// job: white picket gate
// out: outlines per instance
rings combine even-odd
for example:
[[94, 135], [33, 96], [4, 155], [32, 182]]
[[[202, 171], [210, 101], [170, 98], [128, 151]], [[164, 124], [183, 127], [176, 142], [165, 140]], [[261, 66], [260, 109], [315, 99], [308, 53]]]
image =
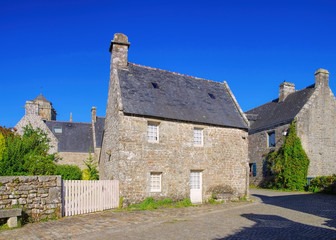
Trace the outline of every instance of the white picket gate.
[[119, 180], [96, 180], [98, 181], [90, 180], [63, 180], [63, 215], [68, 216], [81, 214], [104, 210], [113, 208], [117, 208], [119, 205]]

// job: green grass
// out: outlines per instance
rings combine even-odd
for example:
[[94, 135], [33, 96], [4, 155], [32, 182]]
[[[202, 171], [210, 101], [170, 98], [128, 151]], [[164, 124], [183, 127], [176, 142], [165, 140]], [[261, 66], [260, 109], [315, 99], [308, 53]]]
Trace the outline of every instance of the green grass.
[[193, 206], [190, 200], [191, 199], [185, 199], [182, 201], [177, 202], [173, 202], [170, 198], [165, 199], [156, 201], [151, 197], [147, 198], [142, 202], [143, 203], [131, 205], [125, 210], [131, 211], [135, 211], [152, 210], [162, 208], [176, 208]]

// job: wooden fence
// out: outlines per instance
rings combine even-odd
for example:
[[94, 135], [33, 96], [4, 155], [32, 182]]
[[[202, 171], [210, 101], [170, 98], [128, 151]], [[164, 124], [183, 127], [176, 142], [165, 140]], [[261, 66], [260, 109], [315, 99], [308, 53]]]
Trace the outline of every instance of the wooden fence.
[[63, 180], [63, 215], [68, 216], [81, 214], [104, 210], [113, 208], [117, 208], [119, 205], [119, 180], [99, 180], [95, 181], [91, 180]]

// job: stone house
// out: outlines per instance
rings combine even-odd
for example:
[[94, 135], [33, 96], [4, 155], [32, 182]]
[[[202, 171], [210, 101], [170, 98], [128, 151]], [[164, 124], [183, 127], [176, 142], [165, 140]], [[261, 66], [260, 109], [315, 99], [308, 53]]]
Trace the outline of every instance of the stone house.
[[39, 128], [46, 132], [51, 141], [51, 148], [50, 153], [58, 152], [58, 155], [63, 159], [58, 162], [60, 164], [69, 164], [76, 165], [83, 169], [85, 168], [84, 160], [88, 159], [90, 148], [98, 160], [102, 143], [102, 138], [104, 126], [105, 118], [96, 116], [96, 109], [94, 106], [91, 110], [91, 123], [73, 122], [71, 118], [70, 121], [56, 121], [56, 112], [52, 105], [52, 103], [45, 98], [41, 93], [38, 97], [31, 101], [27, 101], [25, 107], [25, 116], [19, 121], [15, 127], [19, 134], [23, 134], [23, 128], [30, 123], [35, 128]]
[[250, 182], [256, 184], [260, 184], [267, 176], [267, 170], [265, 164], [265, 155], [271, 151], [277, 149], [282, 145], [289, 126], [292, 121], [296, 121], [297, 134], [300, 138], [303, 146], [310, 160], [310, 164], [307, 177], [311, 178], [322, 175], [331, 175], [336, 173], [336, 130], [335, 126], [336, 118], [336, 100], [329, 86], [329, 71], [322, 69], [318, 69], [315, 73], [315, 83], [301, 90], [295, 90], [295, 85], [292, 83], [284, 82], [280, 84], [279, 93], [278, 98], [246, 112], [248, 118], [250, 122], [249, 138]]
[[110, 47], [111, 57], [110, 80], [104, 134], [100, 160], [100, 179], [116, 179], [120, 181], [120, 190], [126, 204], [139, 202], [148, 197], [153, 197], [157, 199], [169, 197], [176, 201], [190, 197], [192, 202], [203, 202], [211, 197], [212, 192], [222, 196], [228, 193], [238, 196], [248, 195], [248, 121], [239, 106], [226, 82], [221, 83], [134, 64], [127, 61], [129, 43], [126, 35], [116, 33]]

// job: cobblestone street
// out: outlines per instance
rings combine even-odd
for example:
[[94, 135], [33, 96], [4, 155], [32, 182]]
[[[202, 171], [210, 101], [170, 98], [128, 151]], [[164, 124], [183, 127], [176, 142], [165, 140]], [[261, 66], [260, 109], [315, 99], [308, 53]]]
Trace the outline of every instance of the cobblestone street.
[[336, 196], [332, 195], [279, 192], [251, 189], [251, 198], [255, 199], [253, 203], [242, 202], [216, 205], [206, 205], [199, 207], [195, 207], [149, 211], [123, 212], [108, 211], [65, 218], [60, 220], [41, 223], [29, 224], [19, 229], [0, 232], [0, 239], [124, 239], [246, 239], [336, 239]]

